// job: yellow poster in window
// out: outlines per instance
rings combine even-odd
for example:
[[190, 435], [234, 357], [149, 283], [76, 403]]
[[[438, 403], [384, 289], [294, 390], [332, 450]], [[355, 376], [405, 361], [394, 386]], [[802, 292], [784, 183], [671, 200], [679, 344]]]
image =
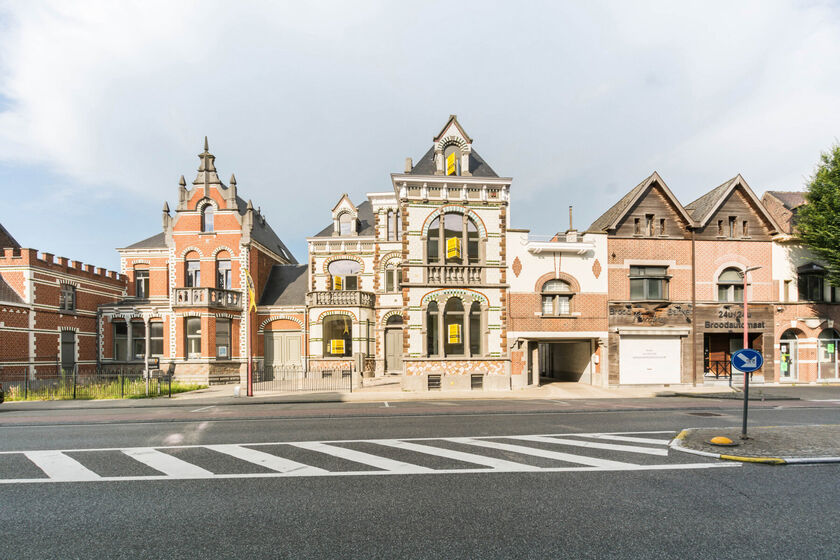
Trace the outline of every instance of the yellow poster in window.
[[344, 354], [345, 351], [344, 346], [344, 339], [331, 339], [330, 344], [330, 351], [332, 355]]
[[339, 290], [339, 291], [343, 289], [343, 278], [339, 276], [335, 276], [334, 278], [333, 276], [333, 289], [335, 290]]
[[452, 151], [454, 152], [450, 153], [446, 160], [446, 167], [447, 165], [446, 175], [456, 175], [456, 152]]
[[461, 239], [458, 237], [452, 237], [448, 239], [446, 244], [447, 248], [447, 258], [461, 258]]
[[448, 344], [461, 344], [461, 324], [448, 324]]

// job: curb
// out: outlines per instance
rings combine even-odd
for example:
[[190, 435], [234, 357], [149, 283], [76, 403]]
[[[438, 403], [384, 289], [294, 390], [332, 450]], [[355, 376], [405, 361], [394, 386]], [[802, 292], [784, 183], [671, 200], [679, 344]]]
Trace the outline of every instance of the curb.
[[804, 457], [749, 457], [733, 455], [714, 453], [691, 449], [684, 446], [683, 442], [689, 431], [688, 429], [684, 429], [670, 442], [669, 447], [677, 451], [723, 460], [751, 463], [775, 465], [796, 464], [829, 463], [840, 463], [840, 457], [816, 457], [812, 458]]

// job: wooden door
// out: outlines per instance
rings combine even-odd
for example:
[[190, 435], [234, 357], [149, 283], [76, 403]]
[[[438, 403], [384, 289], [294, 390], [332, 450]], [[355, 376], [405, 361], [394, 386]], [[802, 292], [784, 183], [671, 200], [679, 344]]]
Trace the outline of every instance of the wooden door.
[[402, 358], [403, 350], [403, 333], [402, 329], [387, 329], [385, 333], [385, 368], [387, 372], [401, 372], [403, 364]]

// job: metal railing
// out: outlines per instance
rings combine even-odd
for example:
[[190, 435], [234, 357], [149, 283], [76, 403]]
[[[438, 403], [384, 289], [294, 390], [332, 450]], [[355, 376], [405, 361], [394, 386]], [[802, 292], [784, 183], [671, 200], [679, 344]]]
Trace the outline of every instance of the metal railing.
[[212, 307], [228, 309], [241, 309], [242, 301], [242, 294], [237, 291], [223, 289], [202, 287], [190, 287], [186, 288], [174, 288], [175, 300], [175, 305], [180, 306]]
[[310, 306], [348, 306], [373, 307], [375, 302], [375, 297], [373, 293], [369, 292], [353, 290], [336, 290], [334, 291], [317, 291], [309, 292], [306, 297], [306, 304]]
[[460, 285], [474, 283], [481, 283], [483, 279], [483, 267], [475, 265], [429, 265], [427, 268], [427, 282], [431, 284], [456, 285]]
[[268, 366], [260, 364], [255, 367], [253, 374], [253, 391], [294, 392], [349, 391], [353, 390], [353, 379], [354, 371], [352, 367], [344, 366], [311, 368], [307, 369], [302, 366]]
[[6, 400], [42, 400], [126, 398], [145, 396], [158, 396], [166, 394], [171, 398], [172, 384], [172, 376], [165, 371], [149, 379], [147, 392], [147, 381], [143, 375], [143, 370], [136, 367], [98, 366], [94, 364], [78, 364], [68, 367], [52, 364], [36, 364], [34, 376], [29, 375], [27, 371], [17, 371], [20, 367], [8, 368], [0, 367], [0, 381], [6, 393]]

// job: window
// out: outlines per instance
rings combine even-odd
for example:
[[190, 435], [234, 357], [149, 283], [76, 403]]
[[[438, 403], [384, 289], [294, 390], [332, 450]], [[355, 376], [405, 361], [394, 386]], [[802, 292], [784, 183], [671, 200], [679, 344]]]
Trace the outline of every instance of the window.
[[480, 260], [480, 252], [478, 228], [472, 219], [462, 214], [454, 213], [448, 213], [436, 218], [430, 223], [427, 239], [427, 263], [438, 263], [443, 259], [446, 264], [478, 264]]
[[350, 235], [355, 233], [354, 221], [355, 221], [351, 214], [344, 212], [339, 217], [339, 235], [343, 236]]
[[74, 367], [76, 360], [75, 331], [63, 330], [60, 335], [61, 359], [61, 367], [64, 369], [70, 369]]
[[717, 228], [718, 232], [716, 236], [723, 237], [724, 233], [723, 228], [723, 220], [718, 220], [717, 224]]
[[427, 356], [435, 356], [439, 355], [439, 311], [438, 304], [433, 301], [429, 303], [427, 310], [426, 324], [427, 344]]
[[728, 237], [733, 239], [736, 235], [736, 217], [734, 216], [730, 216], [729, 219], [729, 229], [728, 231], [729, 233]]
[[135, 269], [134, 273], [135, 281], [135, 297], [142, 299], [147, 299], [149, 296], [149, 270], [145, 269]]
[[214, 207], [212, 204], [208, 204], [202, 209], [201, 216], [201, 232], [214, 232]]
[[352, 355], [352, 321], [350, 317], [345, 315], [332, 315], [324, 318], [322, 323], [323, 353], [324, 357], [348, 357]]
[[399, 291], [402, 281], [402, 268], [398, 265], [388, 265], [385, 272], [385, 291], [390, 293]]
[[446, 148], [444, 152], [444, 167], [445, 175], [452, 175], [461, 176], [461, 156], [460, 149], [456, 146], [453, 145]]
[[718, 302], [743, 302], [744, 292], [744, 281], [740, 271], [736, 268], [727, 268], [722, 272], [718, 278]]
[[200, 261], [196, 258], [192, 259], [185, 260], [185, 281], [186, 287], [198, 287], [201, 285], [200, 276]]
[[185, 332], [187, 356], [187, 359], [200, 358], [201, 354], [201, 319], [198, 317], [187, 317], [185, 320]]
[[75, 286], [68, 284], [61, 284], [60, 288], [59, 307], [60, 311], [72, 311], [76, 309], [76, 290]]
[[666, 220], [664, 219], [660, 219], [659, 228], [659, 235], [661, 236], [665, 236], [666, 234]]
[[127, 346], [128, 342], [128, 327], [126, 322], [117, 322], [113, 324], [114, 350], [114, 360], [121, 361], [128, 361], [128, 350]]
[[152, 322], [149, 324], [150, 330], [150, 355], [155, 356], [162, 356], [164, 347], [163, 332], [163, 322]]
[[328, 271], [332, 278], [332, 289], [338, 291], [359, 290], [359, 274], [362, 266], [357, 262], [352, 260], [337, 260], [330, 263], [328, 267]]
[[554, 280], [546, 281], [542, 288], [542, 314], [554, 316], [559, 315], [570, 315], [570, 310], [571, 288], [569, 283], [562, 280]]
[[791, 301], [791, 280], [784, 280], [783, 284], [783, 288], [782, 301], [787, 302]]
[[482, 342], [483, 338], [482, 334], [481, 317], [481, 305], [477, 302], [473, 302], [470, 308], [469, 317], [469, 344], [471, 356], [478, 356], [482, 355]]
[[145, 357], [145, 323], [133, 321], [131, 324], [132, 342], [132, 349], [131, 360], [143, 360]]
[[231, 319], [216, 318], [216, 338], [215, 342], [217, 359], [230, 359], [231, 337]]
[[388, 210], [387, 215], [387, 240], [392, 241], [396, 240], [397, 232], [397, 212], [392, 210]]
[[749, 237], [749, 224], [747, 220], [742, 221], [742, 237]]
[[641, 235], [641, 227], [640, 218], [634, 218], [634, 235]]
[[445, 355], [464, 355], [464, 342], [463, 338], [464, 322], [464, 308], [461, 299], [457, 297], [451, 297], [447, 302], [444, 311], [444, 349]]
[[799, 299], [808, 301], [819, 302], [823, 301], [824, 297], [825, 275], [825, 269], [818, 265], [812, 264], [800, 268], [798, 272], [798, 277]]
[[216, 288], [229, 290], [232, 289], [231, 261], [226, 259], [222, 259], [216, 261]]
[[668, 298], [668, 286], [667, 267], [661, 266], [630, 266], [630, 300], [664, 300]]
[[645, 235], [649, 237], [653, 237], [654, 233], [654, 214], [647, 214], [645, 217]]

